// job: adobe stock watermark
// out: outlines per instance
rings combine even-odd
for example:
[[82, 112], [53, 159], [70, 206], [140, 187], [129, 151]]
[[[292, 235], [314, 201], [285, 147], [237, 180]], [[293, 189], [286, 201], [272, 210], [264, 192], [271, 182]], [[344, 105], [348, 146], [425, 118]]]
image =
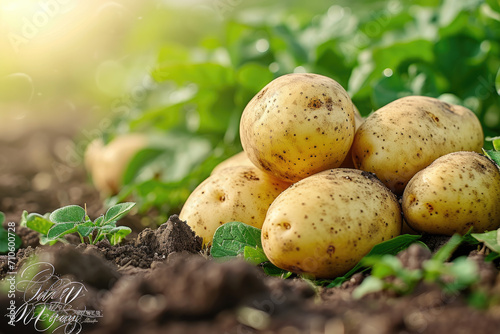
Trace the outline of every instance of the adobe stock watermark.
[[211, 8], [220, 19], [224, 19], [231, 13], [240, 5], [242, 4], [244, 0], [212, 0], [211, 3]]
[[140, 102], [145, 100], [149, 92], [157, 87], [157, 84], [149, 74], [145, 74], [139, 83], [133, 86], [129, 93], [125, 94], [113, 100], [109, 108], [110, 112], [107, 117], [102, 118], [93, 130], [84, 129], [80, 132], [84, 139], [75, 144], [67, 145], [59, 156], [60, 161], [56, 161], [51, 164], [56, 176], [60, 182], [64, 182], [70, 178], [74, 169], [80, 166], [85, 153], [87, 145], [94, 140], [102, 137], [110, 128], [114, 119], [121, 117], [125, 117], [131, 114], [132, 112]]
[[[83, 283], [72, 281], [66, 278], [61, 278], [56, 275], [54, 266], [46, 261], [30, 264], [15, 276], [9, 277], [9, 306], [5, 315], [8, 319], [8, 325], [13, 327], [13, 331], [23, 330], [14, 328], [20, 326], [32, 326], [38, 332], [72, 334], [82, 333], [83, 324], [96, 323], [102, 316], [102, 312], [98, 310], [91, 310], [74, 308], [73, 302], [86, 296], [87, 289]], [[16, 298], [16, 291], [21, 298]]]
[[19, 53], [21, 49], [38, 36], [47, 25], [55, 18], [71, 9], [71, 3], [76, 3], [76, 0], [39, 0], [37, 8], [31, 15], [22, 16], [19, 30], [15, 32], [9, 32], [7, 37], [12, 47], [16, 53]]

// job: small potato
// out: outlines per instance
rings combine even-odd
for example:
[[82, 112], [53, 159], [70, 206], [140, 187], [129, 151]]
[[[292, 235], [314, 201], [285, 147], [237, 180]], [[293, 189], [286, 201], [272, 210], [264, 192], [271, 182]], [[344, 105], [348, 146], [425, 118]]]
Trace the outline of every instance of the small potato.
[[339, 167], [344, 160], [351, 146], [355, 131], [353, 103], [344, 88], [334, 80], [317, 74], [288, 74], [275, 79], [263, 88], [248, 104], [243, 112], [240, 123], [240, 135], [243, 148], [252, 162], [257, 167], [272, 174], [279, 179], [289, 182], [294, 182], [321, 171], [331, 168]]
[[451, 105], [434, 98], [418, 96], [409, 96], [397, 100], [379, 109], [369, 116], [356, 132], [352, 149], [353, 158], [356, 168], [373, 173], [396, 194], [401, 195], [406, 185], [413, 175], [430, 164], [439, 157], [451, 152], [462, 151], [473, 151], [480, 152], [483, 145], [483, 133], [481, 125], [475, 114], [467, 108], [456, 105]]
[[474, 232], [482, 232], [500, 228], [500, 172], [496, 164], [486, 157], [474, 152], [457, 152], [445, 155], [435, 160], [432, 164], [415, 175], [408, 184], [403, 195], [402, 206], [405, 218], [410, 227], [418, 231], [432, 234], [451, 235], [455, 233], [464, 234], [472, 227]]
[[234, 155], [223, 161], [216, 166], [214, 168], [211, 173], [211, 175], [218, 173], [225, 169], [225, 168], [237, 166], [254, 166], [253, 164], [248, 158], [245, 152], [243, 151]]
[[376, 178], [373, 174], [353, 169], [336, 168], [319, 173], [299, 181], [280, 194], [269, 208], [266, 218], [262, 227], [262, 244], [266, 255], [273, 264], [283, 269], [298, 273], [304, 273], [319, 278], [333, 278], [344, 274], [349, 270], [378, 243], [392, 238], [400, 234], [402, 222], [400, 206], [395, 195]]
[[221, 225], [228, 222], [239, 221], [257, 228], [261, 228], [269, 206], [280, 193], [287, 188], [290, 184], [279, 180], [253, 166], [237, 166], [225, 168], [223, 173], [217, 173], [212, 175], [200, 184], [191, 194], [185, 203], [179, 215], [181, 220], [185, 220], [197, 235], [203, 238], [204, 245], [211, 242], [216, 229]]
[[146, 136], [142, 134], [128, 134], [117, 137], [105, 146], [100, 139], [96, 139], [88, 145], [84, 158], [85, 166], [90, 174], [95, 187], [105, 196], [113, 195], [119, 192], [122, 186], [122, 178], [128, 164], [134, 155], [148, 144], [148, 140]]

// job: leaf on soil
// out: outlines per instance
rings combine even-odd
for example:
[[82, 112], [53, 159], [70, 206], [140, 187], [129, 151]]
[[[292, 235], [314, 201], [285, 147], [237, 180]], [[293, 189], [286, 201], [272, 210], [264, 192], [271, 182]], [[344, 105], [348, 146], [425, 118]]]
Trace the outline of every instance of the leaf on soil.
[[377, 292], [383, 290], [384, 288], [384, 281], [381, 279], [377, 277], [373, 276], [368, 276], [363, 280], [363, 284], [359, 286], [354, 290], [352, 295], [354, 299], [359, 299], [365, 295], [369, 293]]
[[454, 234], [448, 241], [445, 245], [444, 245], [432, 256], [432, 260], [436, 260], [438, 262], [443, 263], [450, 258], [453, 253], [457, 248], [463, 241], [464, 237], [457, 234]]
[[110, 231], [111, 236], [109, 239], [111, 245], [115, 245], [119, 243], [128, 235], [133, 231], [128, 227], [124, 226], [119, 226], [117, 227], [116, 227]]
[[246, 224], [239, 222], [230, 222], [220, 226], [215, 232], [211, 249], [211, 253], [212, 257], [216, 258], [235, 257], [244, 253], [245, 246], [249, 246], [253, 248], [262, 248], [261, 239], [261, 230]]
[[244, 246], [244, 256], [245, 260], [255, 265], [258, 265], [265, 262], [269, 261], [262, 248], [256, 248], [248, 246]]
[[[369, 253], [364, 257], [368, 257], [378, 255], [395, 255], [404, 249], [408, 248], [412, 244], [422, 237], [418, 235], [403, 234], [405, 235], [400, 235], [394, 238], [375, 245]], [[347, 272], [344, 276], [338, 277], [332, 281], [327, 287], [329, 288], [339, 286], [357, 272], [361, 270], [365, 270], [369, 269], [363, 264], [363, 258], [354, 268]]]
[[282, 269], [277, 267], [270, 262], [266, 262], [262, 264], [262, 268], [264, 271], [266, 275], [271, 276], [280, 277], [284, 279], [290, 277], [293, 273]]
[[500, 237], [497, 230], [487, 232], [483, 233], [475, 233], [471, 234], [472, 237], [479, 241], [483, 243], [491, 250], [497, 253], [500, 253]]
[[105, 224], [110, 221], [116, 221], [120, 219], [128, 213], [135, 205], [135, 203], [131, 202], [125, 202], [127, 203], [123, 203], [117, 204], [109, 208], [106, 213], [104, 217]]
[[50, 214], [49, 219], [53, 222], [57, 224], [66, 223], [73, 223], [75, 224], [83, 222], [86, 214], [84, 209], [77, 205], [70, 205], [61, 208], [54, 211]]

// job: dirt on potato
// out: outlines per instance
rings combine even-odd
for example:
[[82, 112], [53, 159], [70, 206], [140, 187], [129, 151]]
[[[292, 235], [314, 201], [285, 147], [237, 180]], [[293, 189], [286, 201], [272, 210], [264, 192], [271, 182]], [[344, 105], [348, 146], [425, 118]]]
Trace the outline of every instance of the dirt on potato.
[[[118, 333], [345, 333], [496, 333], [500, 327], [500, 307], [496, 306], [483, 310], [471, 308], [463, 294], [447, 295], [438, 286], [422, 283], [408, 296], [397, 296], [387, 292], [370, 294], [358, 300], [352, 297], [352, 291], [366, 278], [365, 274], [357, 274], [338, 288], [317, 287], [305, 280], [295, 278], [286, 280], [265, 276], [260, 269], [241, 260], [219, 263], [208, 257], [189, 227], [175, 215], [158, 228], [143, 228], [139, 215], [132, 215], [119, 222], [131, 226], [136, 233], [130, 235], [123, 244], [115, 247], [103, 241], [95, 245], [79, 245], [78, 238], [70, 239], [68, 245], [39, 246], [37, 233], [18, 226], [16, 231], [24, 241], [15, 258], [16, 270], [28, 265], [39, 266], [38, 270], [53, 268], [53, 275], [48, 276], [47, 285], [63, 279], [83, 289], [78, 299], [67, 301], [66, 306], [78, 311], [84, 310], [88, 312], [87, 322], [81, 322], [81, 333], [99, 334]], [[0, 164], [0, 210], [6, 214], [8, 221], [19, 222], [22, 211], [45, 213], [67, 204], [86, 205], [90, 216], [95, 217], [103, 212], [102, 201], [98, 193], [93, 189], [81, 167], [71, 168], [69, 177], [58, 178], [51, 162], [61, 162], [53, 149], [62, 142], [66, 142], [72, 134], [45, 129], [27, 134], [14, 141], [0, 143], [0, 156], [9, 156], [9, 162]], [[498, 269], [491, 263], [484, 262], [484, 255], [476, 250], [468, 249], [461, 251], [479, 264], [480, 286], [489, 295], [500, 292], [500, 278]], [[399, 255], [403, 265], [409, 268], [418, 268], [431, 254], [413, 246]], [[38, 333], [33, 319], [25, 324], [18, 322], [14, 328], [5, 321], [0, 321], [0, 333]], [[3, 282], [11, 277], [7, 256], [3, 254], [0, 258], [0, 277]], [[0, 293], [0, 314], [3, 320], [12, 299], [3, 289]], [[424, 240], [433, 251], [446, 242], [447, 238], [427, 236]], [[16, 305], [20, 306], [27, 298], [18, 290], [15, 297]], [[41, 141], [45, 144], [33, 151], [32, 143]], [[47, 161], [40, 165], [40, 159]]]

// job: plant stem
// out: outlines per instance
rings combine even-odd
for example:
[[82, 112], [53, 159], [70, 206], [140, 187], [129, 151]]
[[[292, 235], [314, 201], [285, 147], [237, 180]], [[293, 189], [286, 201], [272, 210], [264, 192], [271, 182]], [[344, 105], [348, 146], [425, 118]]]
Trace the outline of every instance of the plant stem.
[[79, 233], [78, 234], [79, 236], [82, 244], [85, 243], [83, 236]]

